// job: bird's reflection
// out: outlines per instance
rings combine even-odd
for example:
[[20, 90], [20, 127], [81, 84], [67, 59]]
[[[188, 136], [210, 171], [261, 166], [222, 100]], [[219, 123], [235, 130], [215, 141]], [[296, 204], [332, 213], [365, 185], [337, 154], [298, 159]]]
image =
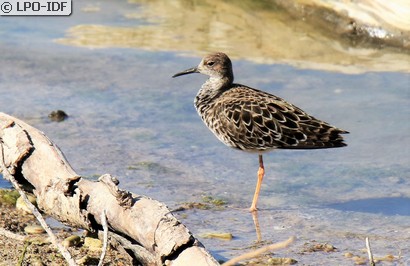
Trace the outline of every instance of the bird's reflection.
[[259, 222], [258, 215], [258, 211], [256, 210], [251, 212], [255, 228], [257, 240], [257, 242], [261, 242], [262, 240], [262, 236]]

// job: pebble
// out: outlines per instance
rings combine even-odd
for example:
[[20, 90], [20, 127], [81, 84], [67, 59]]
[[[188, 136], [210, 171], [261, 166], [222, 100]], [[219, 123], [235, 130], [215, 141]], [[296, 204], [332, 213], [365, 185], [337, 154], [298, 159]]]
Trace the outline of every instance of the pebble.
[[68, 247], [77, 246], [81, 241], [81, 240], [80, 236], [76, 235], [72, 235], [66, 238], [62, 241], [62, 245], [67, 248]]
[[86, 255], [81, 258], [77, 260], [76, 261], [77, 264], [80, 265], [87, 265], [88, 263], [91, 259], [91, 257], [87, 255]]
[[226, 240], [231, 240], [233, 237], [234, 236], [230, 233], [206, 233], [202, 235], [201, 236], [201, 237], [206, 238], [214, 238]]
[[[30, 213], [31, 214], [32, 212], [26, 204], [21, 196], [17, 199], [16, 204], [16, 209], [18, 209], [26, 213]], [[32, 195], [27, 195], [27, 197], [32, 204], [36, 206], [37, 206], [36, 201], [36, 197]]]
[[101, 240], [94, 238], [89, 237], [85, 237], [83, 246], [86, 247], [87, 247], [91, 250], [101, 250], [103, 244]]
[[45, 233], [45, 232], [44, 228], [39, 225], [27, 225], [24, 229], [25, 233], [30, 234], [40, 234]]

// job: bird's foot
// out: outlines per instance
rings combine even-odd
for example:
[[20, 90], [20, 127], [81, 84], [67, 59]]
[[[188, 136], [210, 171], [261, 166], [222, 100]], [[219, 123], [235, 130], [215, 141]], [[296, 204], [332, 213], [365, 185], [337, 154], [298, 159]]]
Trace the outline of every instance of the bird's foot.
[[250, 212], [253, 213], [258, 211], [257, 207], [255, 206], [251, 206], [249, 209]]

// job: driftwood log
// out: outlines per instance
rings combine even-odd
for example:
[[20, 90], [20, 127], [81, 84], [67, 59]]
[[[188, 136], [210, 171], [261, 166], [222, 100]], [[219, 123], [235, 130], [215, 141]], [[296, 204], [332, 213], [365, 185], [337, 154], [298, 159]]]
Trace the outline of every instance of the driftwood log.
[[83, 178], [73, 170], [58, 147], [46, 136], [38, 130], [20, 120], [0, 112], [0, 162], [6, 167], [8, 174], [12, 174], [22, 187], [34, 193], [37, 198], [37, 204], [43, 212], [68, 225], [92, 231], [101, 230], [101, 214], [105, 209], [108, 225], [111, 232], [123, 236], [140, 249], [142, 254], [140, 258], [142, 265], [219, 265], [217, 261], [209, 254], [203, 246], [190, 232], [187, 228], [176, 219], [165, 205], [155, 200], [119, 189], [117, 180], [109, 174], [101, 176], [98, 181], [91, 181]]

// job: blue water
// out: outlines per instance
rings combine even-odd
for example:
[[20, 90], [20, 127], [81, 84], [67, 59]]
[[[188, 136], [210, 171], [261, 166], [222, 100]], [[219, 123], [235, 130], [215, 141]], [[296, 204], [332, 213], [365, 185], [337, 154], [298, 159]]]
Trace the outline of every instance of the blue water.
[[[101, 174], [110, 173], [118, 177], [122, 188], [157, 199], [174, 208], [185, 202], [201, 202], [204, 195], [227, 200], [227, 206], [220, 211], [190, 210], [180, 219], [197, 235], [211, 231], [231, 231], [236, 237], [231, 242], [199, 238], [216, 257], [229, 258], [244, 251], [236, 249], [250, 246], [256, 239], [252, 218], [246, 211], [251, 202], [256, 181], [257, 155], [240, 152], [226, 147], [216, 139], [199, 118], [193, 106], [193, 99], [206, 77], [198, 74], [172, 79], [172, 74], [198, 64], [201, 58], [196, 55], [186, 57], [172, 51], [153, 51], [119, 48], [91, 49], [57, 44], [54, 39], [64, 37], [68, 28], [83, 23], [130, 25], [130, 21], [119, 18], [119, 13], [131, 7], [138, 11], [139, 6], [105, 1], [100, 5], [108, 5], [117, 12], [77, 13], [68, 18], [9, 17], [1, 19], [0, 42], [0, 111], [17, 117], [43, 131], [60, 147], [75, 170], [87, 178], [95, 179]], [[299, 258], [308, 263], [326, 259], [349, 265], [350, 261], [343, 257], [343, 251], [355, 252], [364, 247], [363, 234], [379, 239], [372, 244], [381, 256], [397, 251], [397, 245], [401, 248], [403, 256], [408, 258], [410, 251], [410, 213], [410, 134], [410, 74], [397, 72], [369, 72], [352, 75], [320, 70], [302, 69], [282, 63], [263, 64], [245, 60], [233, 60], [236, 81], [281, 96], [315, 116], [350, 132], [345, 138], [349, 146], [345, 148], [307, 151], [276, 151], [265, 155], [266, 177], [263, 184], [259, 202], [259, 216], [263, 239], [276, 242], [295, 234], [300, 239], [292, 249], [279, 254]], [[305, 242], [313, 239], [337, 245], [342, 252], [330, 257], [316, 254], [302, 256], [298, 253]], [[47, 117], [50, 112], [61, 108], [69, 115], [69, 119], [60, 123], [50, 122]], [[0, 187], [11, 187], [8, 183], [1, 180]]]

